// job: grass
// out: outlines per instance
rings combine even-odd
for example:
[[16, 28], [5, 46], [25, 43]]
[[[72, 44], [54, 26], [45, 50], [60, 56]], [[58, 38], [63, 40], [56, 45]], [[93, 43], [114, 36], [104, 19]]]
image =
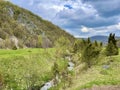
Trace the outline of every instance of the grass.
[[[52, 49], [28, 49], [10, 50], [0, 50], [0, 73], [2, 74], [4, 81], [5, 84], [7, 89], [5, 90], [8, 90], [12, 88], [14, 90], [26, 90], [26, 88], [33, 84], [37, 86], [37, 85], [40, 86], [52, 78], [51, 69], [51, 68], [53, 65], [54, 61], [56, 61], [55, 57], [55, 49], [51, 48]], [[61, 68], [64, 63], [61, 57], [57, 62], [58, 62]]]
[[[55, 57], [55, 50], [54, 48], [48, 49], [38, 49], [34, 48], [36, 49], [28, 49], [10, 50], [0, 50], [0, 73], [1, 73], [4, 80], [4, 84], [6, 85], [6, 89], [4, 90], [8, 90], [12, 88], [14, 90], [26, 90], [33, 82], [35, 86], [40, 86], [46, 82], [52, 79], [51, 68], [53, 65], [54, 61], [58, 61], [57, 62], [60, 67], [60, 68], [64, 68], [64, 64], [66, 64], [62, 58], [59, 58], [59, 60], [56, 60]], [[89, 88], [95, 85], [101, 86], [102, 85], [120, 85], [120, 55], [115, 56], [110, 57], [100, 56], [99, 61], [96, 65], [93, 66], [89, 69], [85, 71], [79, 71], [73, 78], [73, 84], [71, 85], [72, 86], [65, 89], [67, 90], [81, 90], [84, 88]], [[108, 69], [102, 68], [105, 66], [103, 65], [108, 65], [109, 67]], [[81, 67], [85, 65], [81, 64], [79, 66]], [[76, 68], [77, 68], [76, 66], [75, 70], [76, 72]], [[61, 87], [62, 86], [58, 87], [61, 88]], [[54, 89], [55, 88], [51, 89], [54, 90]]]
[[[98, 60], [99, 60], [99, 63], [93, 66], [89, 69], [83, 72], [81, 70], [80, 73], [77, 73], [75, 79], [74, 77], [73, 84], [71, 85], [72, 86], [66, 89], [67, 90], [81, 90], [85, 88], [89, 88], [95, 85], [99, 86], [104, 85], [120, 85], [120, 53], [119, 55], [110, 57], [101, 56]], [[108, 69], [102, 68], [105, 66], [103, 65], [108, 65], [109, 67]], [[81, 65], [82, 67], [82, 64]]]
[[[39, 53], [37, 54], [45, 53], [45, 49], [39, 49], [37, 48], [31, 49], [27, 48], [29, 49], [23, 49], [13, 50], [7, 49], [9, 50], [3, 49], [1, 49], [0, 52], [0, 59], [1, 57], [5, 58], [17, 56], [23, 56], [32, 54], [36, 54]], [[54, 51], [54, 49], [50, 48], [52, 49], [47, 49], [48, 52], [51, 52], [52, 55]]]

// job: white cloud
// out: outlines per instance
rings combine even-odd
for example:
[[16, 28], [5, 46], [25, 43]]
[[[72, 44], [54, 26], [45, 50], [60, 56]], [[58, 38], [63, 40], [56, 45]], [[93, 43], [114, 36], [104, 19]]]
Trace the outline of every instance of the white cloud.
[[82, 26], [81, 31], [81, 32], [85, 33], [89, 32], [89, 28], [88, 28], [84, 26]]
[[57, 11], [55, 12], [58, 12], [64, 9], [64, 6], [60, 5], [62, 6], [54, 5], [50, 8], [54, 8], [53, 9]]
[[120, 30], [120, 21], [116, 26], [117, 29]]
[[[114, 25], [110, 25], [110, 26], [97, 27], [97, 28], [87, 28], [87, 27], [82, 27], [81, 31], [84, 33], [86, 33], [87, 32], [87, 35], [86, 36], [94, 36], [94, 35], [108, 35], [109, 33], [115, 33], [116, 32], [116, 35], [119, 35], [119, 33], [117, 33], [118, 32], [120, 31], [120, 23]], [[89, 32], [89, 33], [88, 33]]]

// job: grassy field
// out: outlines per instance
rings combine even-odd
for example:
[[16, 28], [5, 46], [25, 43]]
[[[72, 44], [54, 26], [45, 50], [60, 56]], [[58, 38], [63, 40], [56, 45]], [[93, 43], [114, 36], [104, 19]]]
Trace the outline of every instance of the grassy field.
[[[35, 86], [39, 85], [39, 86], [43, 84], [47, 81], [51, 79], [52, 77], [51, 70], [51, 66], [52, 68], [54, 62], [55, 60], [56, 62], [55, 55], [55, 49], [51, 48], [52, 49], [28, 49], [10, 50], [0, 50], [0, 74], [1, 74], [5, 84], [7, 89], [5, 90], [8, 90], [12, 88], [14, 90], [25, 90], [34, 83]], [[56, 61], [62, 66], [64, 64], [63, 60], [60, 59]]]
[[[74, 77], [73, 84], [71, 85], [72, 86], [66, 89], [67, 90], [82, 90], [84, 88], [89, 88], [95, 86], [113, 85], [120, 85], [120, 53], [119, 55], [110, 57], [100, 56], [99, 61], [99, 63], [93, 66], [91, 66], [93, 67], [85, 71], [79, 71], [79, 73], [76, 73], [78, 74]], [[82, 67], [82, 64], [81, 65]]]
[[[14, 90], [25, 90], [30, 86], [34, 85], [36, 86], [40, 86], [46, 82], [50, 80], [51, 80], [52, 76], [51, 67], [52, 67], [54, 62], [57, 61], [60, 66], [61, 64], [61, 68], [62, 68], [65, 62], [61, 59], [63, 58], [59, 58], [59, 60], [56, 60], [55, 55], [55, 49], [51, 48], [52, 49], [28, 49], [10, 50], [0, 50], [0, 73], [2, 76], [6, 89], [4, 90], [10, 90], [11, 88]], [[89, 69], [85, 71], [81, 71], [81, 68], [78, 69], [78, 67], [83, 67], [81, 63], [79, 66], [75, 67], [75, 73], [76, 71], [80, 71], [74, 76], [72, 81], [73, 83], [71, 86], [66, 88], [65, 90], [82, 90], [83, 88], [87, 88], [98, 85], [120, 85], [120, 53], [119, 55], [110, 57], [100, 56], [98, 64], [97, 64], [93, 66]]]

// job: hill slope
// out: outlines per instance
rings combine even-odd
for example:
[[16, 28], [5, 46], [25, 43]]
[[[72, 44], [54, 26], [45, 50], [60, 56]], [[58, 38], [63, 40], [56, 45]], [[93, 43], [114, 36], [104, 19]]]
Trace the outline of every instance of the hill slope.
[[[98, 58], [99, 62], [100, 63], [98, 63], [87, 70], [86, 71], [82, 71], [82, 67], [83, 65], [82, 63], [78, 66], [75, 68], [76, 74], [73, 80], [73, 85], [72, 83], [71, 87], [70, 87], [65, 90], [104, 90], [104, 89], [103, 89], [99, 89], [104, 87], [107, 88], [109, 86], [114, 87], [114, 85], [117, 86], [119, 86], [119, 89], [111, 89], [112, 90], [119, 90], [120, 88], [120, 73], [119, 75], [120, 69], [120, 53], [119, 55], [108, 57], [107, 57], [103, 55], [102, 55]], [[86, 88], [90, 88], [93, 87], [92, 89], [84, 89]], [[110, 89], [107, 89], [106, 89], [105, 90], [108, 90]], [[96, 88], [98, 89], [95, 89]]]
[[14, 39], [12, 40], [19, 45], [16, 46], [20, 47], [24, 46], [31, 47], [41, 47], [41, 43], [37, 43], [40, 42], [42, 37], [46, 37], [44, 38], [47, 39], [47, 43], [49, 41], [50, 44], [54, 45], [55, 40], [62, 36], [66, 37], [67, 38], [71, 41], [75, 40], [74, 39], [74, 37], [63, 30], [57, 26], [48, 21], [44, 20], [40, 17], [36, 15], [35, 15], [29, 11], [12, 4], [10, 2], [0, 1], [0, 41], [2, 42], [6, 42], [8, 44], [3, 45], [4, 44], [0, 45], [1, 48], [5, 48], [6, 47], [11, 48], [7, 46], [9, 44], [10, 46], [10, 39]]

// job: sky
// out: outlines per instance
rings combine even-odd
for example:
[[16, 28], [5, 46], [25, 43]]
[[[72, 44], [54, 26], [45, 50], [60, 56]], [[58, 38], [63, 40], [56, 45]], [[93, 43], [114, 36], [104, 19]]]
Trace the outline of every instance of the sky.
[[115, 36], [120, 36], [120, 0], [11, 0], [11, 2], [19, 6], [27, 9], [38, 15], [44, 19], [48, 20], [57, 25], [63, 29], [76, 37], [88, 37], [98, 35], [109, 35], [109, 33], [114, 33], [117, 35]]

